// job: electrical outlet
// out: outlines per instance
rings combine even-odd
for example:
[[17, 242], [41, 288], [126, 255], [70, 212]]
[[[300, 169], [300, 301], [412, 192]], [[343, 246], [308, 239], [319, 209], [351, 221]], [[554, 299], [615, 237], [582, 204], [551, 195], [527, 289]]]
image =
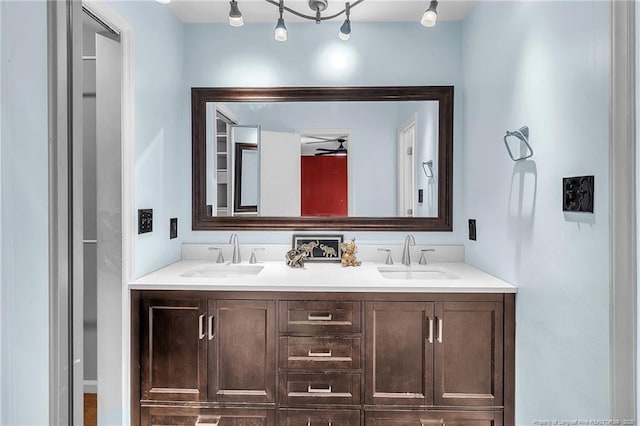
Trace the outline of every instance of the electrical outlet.
[[171, 218], [170, 221], [170, 239], [174, 239], [178, 237], [178, 219], [176, 218]]
[[476, 220], [474, 219], [470, 219], [468, 220], [469, 228], [469, 240], [476, 241]]
[[593, 213], [594, 197], [594, 176], [581, 176], [579, 177], [573, 177], [563, 178], [563, 211], [576, 212], [586, 212]]
[[149, 233], [153, 231], [153, 209], [138, 209], [138, 234]]

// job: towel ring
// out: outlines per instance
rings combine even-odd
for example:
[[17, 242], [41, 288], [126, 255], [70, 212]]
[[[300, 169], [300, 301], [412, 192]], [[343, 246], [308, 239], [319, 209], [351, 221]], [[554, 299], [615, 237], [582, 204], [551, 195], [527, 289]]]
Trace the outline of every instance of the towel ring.
[[[506, 131], [506, 135], [504, 137], [504, 143], [509, 155], [513, 161], [519, 161], [527, 159], [533, 156], [533, 150], [528, 141], [529, 137], [529, 128], [526, 126], [524, 126], [519, 129], [514, 131]], [[508, 137], [515, 137], [526, 145], [528, 152], [526, 155], [514, 156], [509, 145], [508, 141]]]

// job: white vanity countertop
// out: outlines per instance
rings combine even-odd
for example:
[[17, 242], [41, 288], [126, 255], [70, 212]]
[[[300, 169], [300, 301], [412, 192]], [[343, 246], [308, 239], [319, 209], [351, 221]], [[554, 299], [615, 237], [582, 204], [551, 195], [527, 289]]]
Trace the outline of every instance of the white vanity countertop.
[[227, 267], [233, 268], [237, 265], [222, 266], [212, 261], [198, 260], [181, 260], [140, 278], [129, 284], [129, 288], [139, 290], [200, 290], [223, 291], [279, 291], [302, 292], [413, 292], [427, 293], [431, 292], [446, 293], [516, 293], [516, 287], [489, 274], [462, 262], [433, 262], [426, 266], [417, 264], [407, 267], [398, 262], [391, 266], [394, 270], [418, 270], [443, 271], [458, 277], [451, 279], [412, 279], [384, 278], [376, 268], [389, 266], [379, 262], [364, 262], [358, 267], [343, 267], [338, 263], [318, 263], [306, 262], [304, 268], [290, 268], [282, 261], [266, 261], [251, 265], [243, 261], [240, 267], [253, 266], [264, 266], [263, 270], [257, 275], [241, 275], [222, 277], [187, 277], [182, 275], [200, 269]]

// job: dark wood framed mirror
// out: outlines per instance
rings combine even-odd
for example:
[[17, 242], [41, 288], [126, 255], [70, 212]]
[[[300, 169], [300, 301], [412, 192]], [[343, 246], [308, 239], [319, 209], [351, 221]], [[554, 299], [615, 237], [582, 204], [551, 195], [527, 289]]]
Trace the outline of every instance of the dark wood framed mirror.
[[[454, 86], [389, 86], [385, 87], [288, 87], [266, 88], [192, 88], [192, 230], [338, 230], [371, 231], [452, 231], [453, 144]], [[437, 101], [436, 129], [437, 139], [436, 163], [437, 179], [432, 180], [437, 205], [436, 212], [433, 217], [393, 217], [389, 216], [371, 217], [316, 217], [223, 215], [212, 215], [212, 206], [207, 202], [208, 164], [207, 155], [214, 156], [206, 148], [212, 144], [207, 139], [207, 129], [211, 126], [206, 119], [211, 103], [266, 102], [316, 102], [320, 103], [339, 102], [351, 103], [360, 102], [395, 102], [400, 101], [414, 102], [421, 101]]]

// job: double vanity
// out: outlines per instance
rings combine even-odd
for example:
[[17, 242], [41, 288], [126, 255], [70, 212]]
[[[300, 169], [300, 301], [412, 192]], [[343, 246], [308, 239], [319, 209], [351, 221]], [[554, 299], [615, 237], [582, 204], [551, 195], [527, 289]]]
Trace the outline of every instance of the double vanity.
[[[378, 247], [361, 246], [358, 253], [362, 266], [345, 268], [330, 262], [306, 263], [303, 269], [288, 268], [284, 261], [285, 246], [242, 247], [244, 260], [258, 247], [256, 263], [216, 263], [218, 245], [184, 245], [182, 260], [132, 282], [132, 425], [352, 426], [357, 425], [434, 425], [497, 426], [514, 424], [515, 287], [464, 263], [463, 247], [435, 245], [426, 265], [417, 264], [421, 247], [412, 247], [412, 265], [387, 264]], [[393, 259], [399, 259], [400, 247], [390, 247]]]

